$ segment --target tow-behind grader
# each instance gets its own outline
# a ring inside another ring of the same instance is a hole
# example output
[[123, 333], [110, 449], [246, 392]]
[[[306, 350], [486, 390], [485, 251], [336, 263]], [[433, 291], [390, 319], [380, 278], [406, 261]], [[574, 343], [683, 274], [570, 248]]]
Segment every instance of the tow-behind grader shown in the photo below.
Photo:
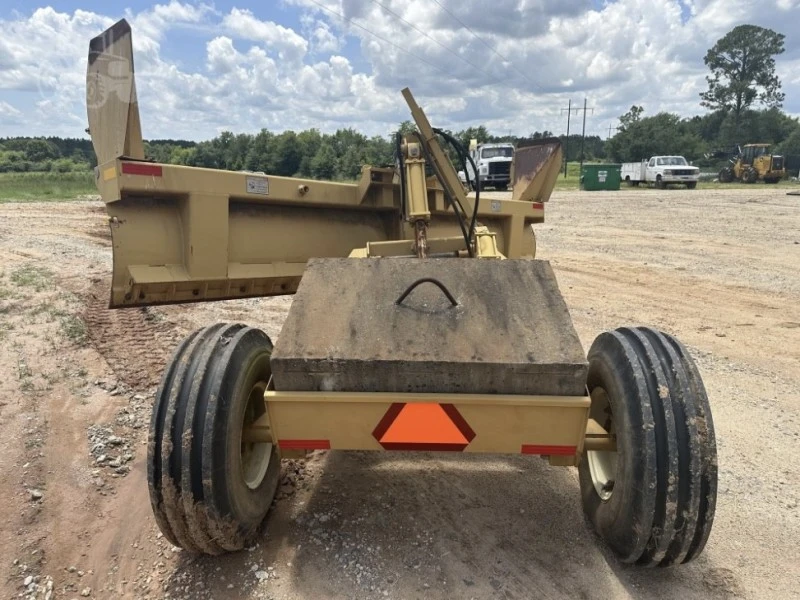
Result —
[[261, 331], [242, 324], [218, 323], [193, 333], [180, 344], [165, 371], [155, 399], [148, 448], [148, 480], [154, 517], [167, 539], [189, 551], [212, 554], [239, 549], [260, 530], [277, 488], [281, 458], [315, 449], [508, 453], [541, 455], [553, 465], [578, 466], [583, 506], [598, 533], [624, 561], [648, 566], [688, 562], [702, 551], [713, 523], [717, 475], [715, 437], [708, 400], [695, 363], [677, 339], [650, 328], [626, 327], [600, 334], [585, 357], [549, 262], [536, 259], [532, 225], [541, 221], [561, 163], [561, 149], [555, 141], [516, 154], [511, 198], [495, 200], [467, 197], [441, 145], [443, 139], [466, 161], [466, 149], [432, 126], [408, 90], [402, 90], [419, 132], [397, 139], [395, 164], [387, 168], [365, 166], [359, 183], [347, 184], [161, 164], [145, 160], [135, 91], [130, 27], [123, 20], [90, 42], [87, 87], [93, 99], [112, 65], [124, 62], [131, 77], [101, 102], [88, 102], [89, 128], [98, 160], [97, 185], [107, 208], [113, 243], [113, 279], [110, 304], [115, 308], [288, 294], [296, 295], [276, 345]]

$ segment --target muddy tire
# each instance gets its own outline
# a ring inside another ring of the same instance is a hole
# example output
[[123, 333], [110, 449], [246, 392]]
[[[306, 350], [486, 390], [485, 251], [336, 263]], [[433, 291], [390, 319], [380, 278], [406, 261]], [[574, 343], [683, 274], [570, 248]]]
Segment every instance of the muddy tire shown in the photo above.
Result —
[[719, 171], [718, 178], [719, 182], [724, 183], [729, 183], [733, 181], [734, 177], [732, 169], [726, 167]]
[[666, 185], [662, 179], [661, 175], [657, 175], [655, 183], [655, 188], [660, 189], [665, 189]]
[[709, 536], [714, 516], [717, 484], [717, 460], [714, 429], [708, 399], [696, 365], [681, 344], [672, 336], [647, 328], [622, 328], [599, 335], [588, 353], [589, 367], [587, 386], [592, 399], [591, 417], [617, 436], [617, 452], [587, 452], [578, 468], [584, 511], [600, 536], [624, 562], [647, 566], [666, 566], [690, 561], [701, 553]]
[[758, 178], [758, 173], [755, 168], [749, 166], [744, 172], [742, 176], [742, 180], [744, 183], [753, 184], [757, 182]]
[[271, 341], [262, 331], [239, 324], [217, 324], [193, 333], [181, 343], [167, 367], [156, 395], [148, 443], [148, 480], [151, 503], [157, 523], [165, 537], [175, 545], [195, 553], [216, 554], [241, 549], [257, 532], [271, 504], [279, 479], [280, 457], [271, 443], [244, 443], [242, 429], [267, 411], [262, 395], [270, 376]]

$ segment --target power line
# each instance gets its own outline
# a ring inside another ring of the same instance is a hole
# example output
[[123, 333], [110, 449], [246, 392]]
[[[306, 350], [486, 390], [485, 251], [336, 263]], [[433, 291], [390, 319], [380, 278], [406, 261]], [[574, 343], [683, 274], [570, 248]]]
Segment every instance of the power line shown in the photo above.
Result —
[[481, 73], [488, 76], [496, 82], [500, 83], [499, 79], [468, 60], [447, 46], [443, 44], [426, 32], [420, 29], [412, 23], [408, 21], [404, 18], [376, 0], [370, 0], [375, 4], [382, 8], [387, 12], [395, 17], [416, 31], [432, 41], [454, 56]]
[[433, 0], [437, 5], [455, 20], [470, 33], [480, 42], [500, 58], [510, 64], [513, 69], [536, 88], [540, 90], [540, 86], [531, 79], [522, 71], [516, 67], [512, 61], [503, 55], [474, 32], [471, 28], [437, 0]]

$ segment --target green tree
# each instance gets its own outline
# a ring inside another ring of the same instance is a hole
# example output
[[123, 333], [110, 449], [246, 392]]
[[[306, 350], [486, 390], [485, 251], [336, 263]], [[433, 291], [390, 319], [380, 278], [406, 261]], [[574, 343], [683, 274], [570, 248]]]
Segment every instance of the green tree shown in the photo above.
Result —
[[401, 123], [398, 129], [401, 135], [407, 135], [417, 131], [416, 124], [410, 120], [406, 120]]
[[641, 117], [644, 112], [643, 107], [636, 105], [632, 105], [629, 111], [623, 115], [619, 117], [620, 126], [619, 130], [624, 130], [641, 120]]
[[42, 139], [28, 139], [23, 149], [27, 159], [32, 162], [41, 162], [46, 160], [59, 158], [60, 154], [57, 146], [49, 141]]
[[701, 94], [701, 105], [714, 110], [723, 110], [732, 112], [734, 116], [734, 125], [737, 130], [743, 113], [756, 101], [769, 107], [781, 107], [785, 96], [781, 91], [781, 83], [775, 72], [775, 56], [784, 52], [784, 35], [771, 30], [753, 25], [741, 25], [736, 27], [720, 39], [716, 43], [706, 54], [704, 61], [711, 71], [711, 75], [706, 77], [709, 89]]
[[702, 139], [677, 115], [669, 113], [660, 113], [652, 117], [642, 118], [630, 125], [606, 142], [606, 152], [612, 160], [621, 162], [642, 160], [654, 155], [682, 155], [691, 160], [698, 158], [705, 152], [706, 147]]
[[333, 179], [336, 169], [336, 161], [337, 157], [333, 147], [328, 140], [324, 140], [319, 147], [311, 162], [311, 167], [312, 175], [318, 179], [328, 180]]
[[800, 127], [797, 127], [791, 135], [784, 140], [776, 149], [776, 153], [784, 155], [789, 155], [800, 156]]

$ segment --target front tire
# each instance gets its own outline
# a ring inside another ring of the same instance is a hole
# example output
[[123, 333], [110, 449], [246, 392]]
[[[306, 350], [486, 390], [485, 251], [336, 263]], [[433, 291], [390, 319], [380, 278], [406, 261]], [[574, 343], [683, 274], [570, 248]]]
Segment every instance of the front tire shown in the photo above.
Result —
[[658, 189], [665, 189], [666, 186], [661, 176], [662, 175], [657, 175], [655, 183], [655, 187]]
[[733, 181], [734, 175], [732, 169], [726, 167], [720, 170], [718, 177], [719, 183], [729, 183]]
[[687, 182], [686, 185], [687, 189], [696, 189], [697, 185], [697, 182]]
[[697, 557], [705, 546], [714, 518], [717, 482], [717, 460], [714, 429], [707, 397], [697, 367], [682, 345], [672, 336], [647, 328], [623, 328], [599, 335], [590, 349], [587, 385], [592, 401], [590, 416], [608, 431], [616, 435], [617, 452], [587, 452], [578, 469], [584, 510], [598, 533], [623, 562], [649, 566], [685, 563]]
[[279, 480], [280, 460], [275, 444], [264, 442], [247, 442], [243, 437], [244, 428], [267, 413], [263, 394], [270, 376], [271, 341], [262, 331], [239, 324], [217, 324], [195, 332], [182, 342], [165, 372], [155, 400], [148, 444], [148, 481], [152, 508], [159, 528], [170, 542], [189, 551], [214, 555], [241, 549], [255, 535], [271, 504]]

